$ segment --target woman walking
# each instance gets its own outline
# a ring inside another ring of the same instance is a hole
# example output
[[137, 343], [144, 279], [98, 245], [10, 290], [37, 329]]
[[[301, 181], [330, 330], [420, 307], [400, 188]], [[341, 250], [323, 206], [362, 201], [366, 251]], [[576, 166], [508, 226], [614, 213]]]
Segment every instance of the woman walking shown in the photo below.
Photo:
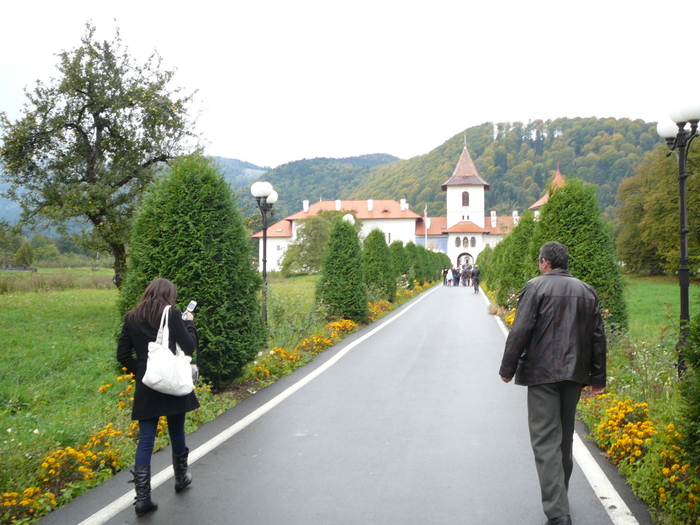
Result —
[[185, 354], [192, 356], [197, 346], [197, 333], [191, 312], [186, 312], [184, 321], [181, 313], [174, 307], [178, 291], [174, 283], [164, 278], [156, 278], [148, 285], [136, 307], [125, 315], [124, 322], [117, 348], [117, 359], [128, 372], [135, 374], [136, 382], [132, 414], [132, 419], [139, 421], [139, 436], [133, 473], [136, 492], [135, 510], [138, 517], [159, 508], [151, 499], [151, 459], [160, 416], [166, 416], [172, 449], [172, 457], [175, 476], [175, 489], [178, 493], [191, 484], [192, 476], [187, 472], [189, 450], [186, 445], [184, 424], [186, 413], [200, 406], [194, 392], [181, 397], [160, 393], [144, 385], [142, 381], [146, 369], [149, 342], [156, 340], [165, 306], [171, 306], [168, 316], [169, 345], [174, 353], [178, 344]]

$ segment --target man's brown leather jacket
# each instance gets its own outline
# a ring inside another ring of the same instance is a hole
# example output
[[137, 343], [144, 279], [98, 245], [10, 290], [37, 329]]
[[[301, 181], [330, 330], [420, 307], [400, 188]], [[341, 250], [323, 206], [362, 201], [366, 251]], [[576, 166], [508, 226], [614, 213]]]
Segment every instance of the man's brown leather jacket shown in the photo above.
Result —
[[546, 384], [561, 381], [571, 381], [604, 388], [606, 381], [606, 338], [597, 294], [594, 288], [572, 276], [568, 270], [554, 269], [528, 282], [521, 292], [515, 319], [508, 336], [500, 370], [501, 377], [512, 378], [515, 374], [515, 384], [527, 386]]

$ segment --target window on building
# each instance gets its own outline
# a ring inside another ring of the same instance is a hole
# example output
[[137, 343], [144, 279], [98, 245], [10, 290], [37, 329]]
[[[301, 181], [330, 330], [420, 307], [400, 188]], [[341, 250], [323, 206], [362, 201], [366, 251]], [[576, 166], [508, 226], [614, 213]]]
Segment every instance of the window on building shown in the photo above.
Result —
[[458, 236], [455, 240], [455, 245], [456, 247], [460, 247], [461, 243], [461, 240]]
[[471, 239], [471, 247], [475, 247], [476, 245], [476, 239], [477, 238], [473, 237]]
[[469, 193], [465, 191], [462, 194], [462, 206], [469, 206]]
[[464, 237], [462, 241], [464, 247], [467, 247], [468, 245], [468, 238], [466, 237]]

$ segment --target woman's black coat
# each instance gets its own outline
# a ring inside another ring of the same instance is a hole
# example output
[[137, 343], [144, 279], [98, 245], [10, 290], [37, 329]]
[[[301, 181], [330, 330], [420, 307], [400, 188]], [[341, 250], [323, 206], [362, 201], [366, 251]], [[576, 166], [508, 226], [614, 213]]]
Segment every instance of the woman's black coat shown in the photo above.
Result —
[[[160, 393], [143, 384], [142, 380], [145, 373], [148, 355], [148, 343], [156, 340], [159, 327], [153, 327], [146, 323], [138, 323], [131, 320], [127, 314], [119, 339], [117, 349], [117, 360], [126, 368], [128, 373], [134, 373], [136, 378], [132, 416], [132, 420], [142, 420], [188, 412], [199, 407], [199, 403], [194, 392], [181, 397]], [[172, 307], [169, 314], [169, 338], [170, 348], [174, 353], [177, 343], [185, 354], [192, 356], [197, 346], [197, 332], [193, 321], [183, 321], [180, 313], [176, 308]]]

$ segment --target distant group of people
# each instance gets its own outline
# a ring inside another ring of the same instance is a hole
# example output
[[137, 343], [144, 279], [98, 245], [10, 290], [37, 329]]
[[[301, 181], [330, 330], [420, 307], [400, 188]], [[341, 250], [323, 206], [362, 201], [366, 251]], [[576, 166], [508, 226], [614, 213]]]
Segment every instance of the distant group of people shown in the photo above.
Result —
[[443, 268], [443, 284], [447, 286], [470, 286], [474, 284], [474, 279], [478, 282], [480, 271], [477, 265], [472, 265], [467, 263], [466, 264]]

